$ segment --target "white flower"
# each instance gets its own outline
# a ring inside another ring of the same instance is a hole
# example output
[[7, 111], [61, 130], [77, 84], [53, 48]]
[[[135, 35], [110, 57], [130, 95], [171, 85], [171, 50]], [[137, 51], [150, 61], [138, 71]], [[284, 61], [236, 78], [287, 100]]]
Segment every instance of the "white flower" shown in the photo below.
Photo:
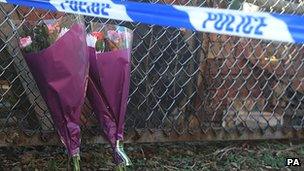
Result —
[[32, 44], [32, 40], [30, 36], [26, 36], [28, 37], [21, 38], [19, 39], [20, 47], [23, 48], [24, 48]]
[[64, 28], [61, 29], [61, 31], [58, 36], [57, 40], [60, 38], [69, 31], [69, 29], [64, 27]]
[[94, 36], [90, 34], [87, 34], [86, 41], [87, 41], [87, 45], [90, 47], [96, 48], [95, 47], [97, 41], [97, 38]]
[[257, 6], [253, 4], [244, 2], [243, 5], [243, 11], [248, 12], [255, 12], [259, 11], [259, 6]]

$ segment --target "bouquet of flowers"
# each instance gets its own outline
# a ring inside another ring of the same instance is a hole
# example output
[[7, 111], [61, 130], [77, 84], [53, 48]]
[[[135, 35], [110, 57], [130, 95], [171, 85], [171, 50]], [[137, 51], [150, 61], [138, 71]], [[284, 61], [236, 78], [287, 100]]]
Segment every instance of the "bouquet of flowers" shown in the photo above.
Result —
[[89, 70], [89, 62], [87, 49], [85, 28], [81, 21], [80, 16], [68, 15], [56, 19], [48, 20], [44, 20], [37, 22], [26, 21], [22, 26], [18, 25], [21, 21], [14, 21], [14, 24], [20, 34], [19, 42], [21, 50], [30, 70], [45, 101], [51, 113], [53, 121], [62, 142], [65, 146], [69, 155], [72, 159], [74, 170], [79, 170], [80, 125], [80, 118], [81, 108], [84, 102]]
[[131, 55], [132, 31], [124, 27], [109, 25], [104, 25], [100, 23], [91, 23], [91, 28], [92, 32], [87, 35], [87, 39], [89, 51], [90, 69], [87, 96], [98, 118], [104, 134], [112, 147], [114, 160], [118, 165], [123, 166], [131, 165], [130, 159], [128, 158], [123, 149], [122, 143], [124, 131], [125, 118], [129, 89], [130, 75]]

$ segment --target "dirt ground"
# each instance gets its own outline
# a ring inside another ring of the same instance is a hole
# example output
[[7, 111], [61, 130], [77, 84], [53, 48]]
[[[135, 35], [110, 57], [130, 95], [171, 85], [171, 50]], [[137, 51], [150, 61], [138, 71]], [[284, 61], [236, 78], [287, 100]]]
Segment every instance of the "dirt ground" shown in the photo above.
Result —
[[[277, 141], [247, 142], [215, 142], [193, 143], [176, 143], [154, 144], [126, 144], [126, 150], [133, 162], [134, 166], [131, 170], [141, 171], [182, 170], [287, 170], [304, 170], [304, 142]], [[67, 160], [64, 148], [56, 146], [36, 147], [0, 148], [0, 171], [19, 171], [23, 170], [27, 171], [44, 170], [66, 170]], [[81, 166], [83, 171], [92, 170], [113, 170], [114, 166], [110, 153], [109, 145], [83, 145], [81, 157]], [[298, 157], [302, 163], [302, 167], [285, 167], [285, 161], [287, 157]]]

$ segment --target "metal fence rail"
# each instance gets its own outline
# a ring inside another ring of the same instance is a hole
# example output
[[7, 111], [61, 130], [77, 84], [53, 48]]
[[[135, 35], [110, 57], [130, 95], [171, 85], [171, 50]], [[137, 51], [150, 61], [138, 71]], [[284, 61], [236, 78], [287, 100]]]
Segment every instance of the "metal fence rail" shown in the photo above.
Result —
[[[303, 138], [304, 110], [304, 49], [302, 45], [297, 45], [212, 34], [172, 28], [91, 18], [85, 18], [86, 22], [92, 20], [126, 26], [134, 31], [134, 38], [132, 56], [132, 74], [130, 96], [126, 124], [127, 142], [193, 141], [208, 140], [244, 140], [290, 138]], [[16, 40], [17, 36], [9, 24], [9, 19], [40, 19], [48, 17], [55, 17], [54, 13], [0, 3], [0, 146], [18, 145], [53, 144], [58, 143], [48, 109], [42, 99], [17, 45]], [[247, 1], [259, 6], [260, 10], [303, 14], [304, 5], [302, 0], [285, 1], [263, 0]], [[95, 117], [88, 102], [83, 108], [82, 123], [83, 127], [82, 134], [84, 142], [95, 143], [104, 142], [103, 138], [99, 135]], [[166, 0], [164, 3], [221, 8], [227, 8], [230, 2], [223, 0], [202, 1], [192, 0]]]

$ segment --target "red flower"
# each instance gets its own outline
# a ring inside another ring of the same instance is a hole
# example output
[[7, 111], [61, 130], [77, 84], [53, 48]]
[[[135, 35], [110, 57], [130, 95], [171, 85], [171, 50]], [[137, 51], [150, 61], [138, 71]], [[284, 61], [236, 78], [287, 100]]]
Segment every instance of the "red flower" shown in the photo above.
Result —
[[104, 39], [104, 35], [103, 32], [92, 32], [92, 35], [98, 39], [96, 40], [103, 40]]

